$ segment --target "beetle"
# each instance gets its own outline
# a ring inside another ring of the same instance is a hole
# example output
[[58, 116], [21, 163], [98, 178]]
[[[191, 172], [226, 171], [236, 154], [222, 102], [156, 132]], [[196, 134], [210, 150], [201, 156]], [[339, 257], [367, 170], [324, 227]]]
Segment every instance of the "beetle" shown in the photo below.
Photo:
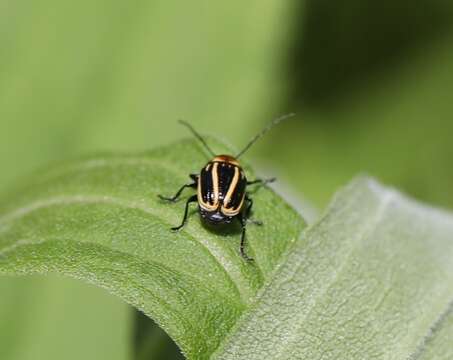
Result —
[[240, 247], [240, 253], [243, 258], [248, 261], [254, 260], [245, 253], [246, 229], [247, 222], [251, 222], [262, 226], [261, 222], [249, 219], [254, 202], [247, 191], [247, 186], [259, 184], [263, 185], [275, 181], [275, 178], [267, 179], [256, 179], [249, 182], [238, 160], [253, 144], [279, 122], [295, 115], [291, 113], [275, 119], [266, 127], [254, 137], [248, 143], [237, 155], [233, 156], [224, 154], [216, 155], [203, 138], [190, 124], [182, 120], [178, 120], [182, 125], [186, 126], [212, 156], [212, 157], [198, 174], [189, 174], [193, 182], [185, 184], [171, 197], [158, 195], [160, 199], [173, 203], [177, 201], [186, 188], [196, 189], [196, 193], [187, 199], [182, 222], [179, 226], [171, 227], [172, 230], [177, 231], [183, 228], [187, 222], [190, 203], [197, 202], [199, 212], [203, 221], [208, 224], [214, 226], [231, 224], [236, 218], [239, 222], [242, 229]]

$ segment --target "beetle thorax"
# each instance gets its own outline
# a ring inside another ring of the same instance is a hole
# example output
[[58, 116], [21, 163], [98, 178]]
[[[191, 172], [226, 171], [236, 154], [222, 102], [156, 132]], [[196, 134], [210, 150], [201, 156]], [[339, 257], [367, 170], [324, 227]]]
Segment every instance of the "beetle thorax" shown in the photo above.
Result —
[[218, 162], [230, 164], [240, 167], [238, 160], [232, 156], [228, 155], [218, 155], [210, 162]]

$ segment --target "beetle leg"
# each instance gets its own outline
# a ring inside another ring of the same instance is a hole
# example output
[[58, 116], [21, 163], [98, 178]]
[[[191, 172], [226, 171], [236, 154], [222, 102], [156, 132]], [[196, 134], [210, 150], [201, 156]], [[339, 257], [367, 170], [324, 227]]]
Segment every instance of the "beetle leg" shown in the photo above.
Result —
[[255, 225], [262, 226], [263, 224], [263, 222], [258, 220], [251, 219], [249, 218], [250, 216], [253, 205], [253, 199], [246, 195], [245, 199], [248, 203], [245, 214], [246, 221], [247, 221], [254, 224]]
[[183, 185], [177, 192], [173, 197], [167, 197], [160, 195], [158, 195], [159, 198], [166, 201], [172, 202], [176, 202], [185, 188], [192, 187], [190, 188], [195, 188], [197, 187], [197, 183], [195, 181], [194, 183], [188, 184]]
[[240, 245], [240, 251], [241, 255], [245, 260], [249, 261], [253, 261], [253, 258], [251, 258], [247, 255], [245, 251], [246, 239], [246, 226], [247, 222], [246, 218], [241, 212], [239, 215], [238, 213], [238, 218], [241, 224], [242, 228], [241, 240]]
[[245, 199], [248, 203], [248, 205], [246, 209], [246, 218], [249, 218], [253, 205], [253, 201], [250, 197], [246, 195], [245, 198]]
[[247, 185], [251, 185], [258, 184], [265, 185], [272, 182], [276, 181], [276, 178], [270, 178], [268, 179], [257, 179], [250, 181], [247, 182]]
[[183, 228], [186, 223], [188, 216], [188, 211], [190, 203], [198, 201], [197, 200], [197, 195], [194, 195], [190, 197], [186, 202], [184, 214], [182, 222], [179, 226], [173, 227], [172, 226], [171, 230], [176, 231], [181, 230], [179, 229]]

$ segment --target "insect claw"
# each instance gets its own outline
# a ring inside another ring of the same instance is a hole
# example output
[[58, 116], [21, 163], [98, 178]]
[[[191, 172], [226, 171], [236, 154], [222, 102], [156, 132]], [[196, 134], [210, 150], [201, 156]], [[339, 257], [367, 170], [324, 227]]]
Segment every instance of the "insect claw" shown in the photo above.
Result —
[[248, 222], [255, 225], [260, 226], [264, 225], [263, 224], [263, 222], [258, 220], [248, 219], [247, 218], [247, 222]]
[[254, 262], [254, 258], [252, 258], [247, 255], [243, 252], [241, 252], [241, 256], [244, 257], [242, 258], [248, 262]]
[[164, 200], [162, 201], [172, 202], [172, 203], [176, 202], [176, 199], [168, 197], [166, 197], [162, 195], [158, 194], [160, 195], [157, 195], [159, 199]]

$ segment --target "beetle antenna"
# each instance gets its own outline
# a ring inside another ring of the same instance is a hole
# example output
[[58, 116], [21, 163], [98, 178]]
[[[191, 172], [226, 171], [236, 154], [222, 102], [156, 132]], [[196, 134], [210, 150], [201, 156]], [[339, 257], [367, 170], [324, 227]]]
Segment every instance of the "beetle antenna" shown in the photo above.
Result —
[[237, 159], [241, 156], [259, 139], [263, 136], [276, 125], [282, 121], [292, 117], [295, 116], [295, 113], [290, 113], [279, 117], [270, 122], [265, 128], [249, 141], [249, 142], [238, 154], [238, 155], [234, 157]]
[[203, 138], [187, 121], [180, 119], [179, 118], [178, 122], [188, 128], [192, 133], [204, 146], [213, 157], [217, 156], [216, 155], [209, 146]]

